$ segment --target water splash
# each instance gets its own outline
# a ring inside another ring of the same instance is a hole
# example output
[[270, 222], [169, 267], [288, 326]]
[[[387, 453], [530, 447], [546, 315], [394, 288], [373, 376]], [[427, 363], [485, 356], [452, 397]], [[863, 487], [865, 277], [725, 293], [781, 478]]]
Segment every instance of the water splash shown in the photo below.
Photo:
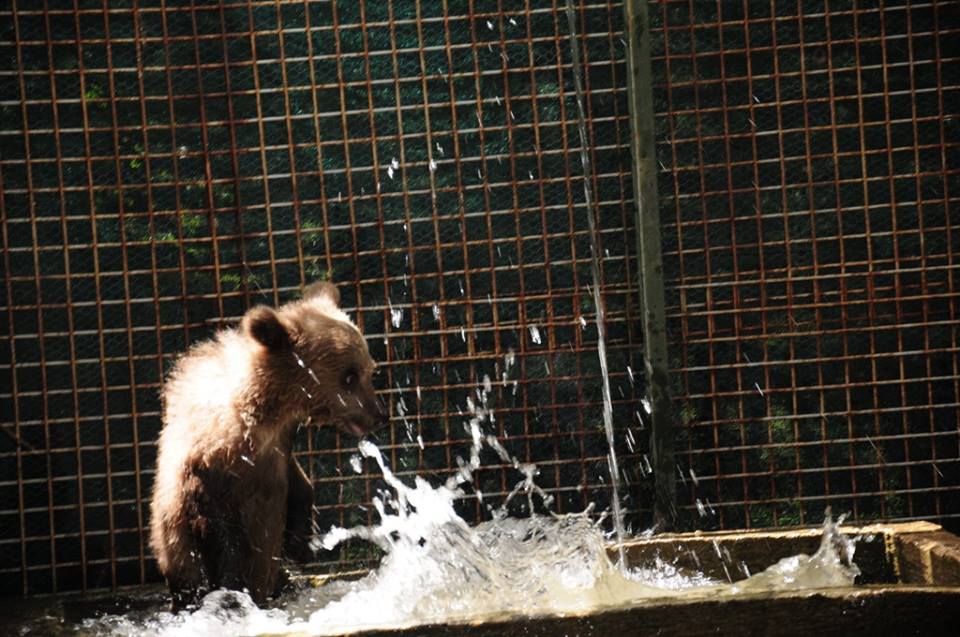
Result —
[[[483, 435], [477, 423], [485, 417], [483, 404], [475, 404], [470, 459], [461, 461], [461, 470], [436, 488], [418, 476], [410, 487], [393, 474], [378, 448], [367, 440], [360, 443], [358, 452], [376, 462], [392, 492], [373, 501], [380, 523], [371, 527], [334, 528], [319, 541], [327, 549], [353, 537], [373, 542], [386, 553], [378, 569], [357, 581], [332, 581], [320, 587], [303, 590], [284, 600], [281, 608], [259, 609], [246, 594], [222, 590], [209, 593], [193, 613], [131, 613], [84, 620], [79, 628], [85, 635], [171, 637], [207, 634], [246, 635], [296, 633], [328, 636], [370, 628], [399, 628], [429, 622], [445, 622], [590, 611], [679, 595], [728, 596], [757, 592], [852, 585], [859, 571], [853, 561], [855, 545], [826, 514], [820, 548], [812, 556], [800, 555], [785, 558], [764, 571], [733, 584], [722, 584], [701, 574], [687, 574], [659, 559], [627, 570], [619, 567], [610, 559], [604, 535], [590, 508], [576, 515], [534, 514], [525, 518], [508, 517], [502, 507], [494, 512], [493, 519], [472, 527], [455, 513], [454, 504], [479, 464], [479, 451], [486, 446], [505, 458], [524, 475], [516, 490], [531, 499], [543, 493], [535, 486], [536, 467], [513, 460], [495, 438]], [[718, 543], [714, 548], [726, 565], [730, 560]]]
[[817, 551], [811, 556], [800, 554], [782, 559], [765, 570], [731, 586], [730, 591], [735, 593], [771, 590], [785, 590], [848, 586], [853, 584], [860, 571], [853, 560], [856, 546], [855, 539], [844, 534], [839, 530], [845, 516], [841, 515], [835, 523], [831, 519], [831, 514], [829, 506], [826, 511], [821, 542]]

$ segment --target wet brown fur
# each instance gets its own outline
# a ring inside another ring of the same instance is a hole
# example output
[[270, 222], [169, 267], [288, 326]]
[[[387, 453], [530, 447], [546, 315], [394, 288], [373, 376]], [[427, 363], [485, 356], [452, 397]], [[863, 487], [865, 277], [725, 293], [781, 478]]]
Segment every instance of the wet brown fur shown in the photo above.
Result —
[[374, 366], [361, 333], [338, 307], [339, 296], [332, 284], [318, 283], [307, 288], [302, 299], [274, 310], [260, 305], [247, 312], [239, 328], [225, 331], [188, 351], [175, 366], [163, 390], [163, 428], [160, 435], [151, 509], [151, 546], [172, 593], [175, 610], [196, 601], [201, 594], [217, 588], [247, 589], [259, 605], [276, 592], [280, 583], [280, 559], [306, 557], [313, 492], [312, 485], [291, 455], [295, 433], [300, 423], [333, 424], [359, 435], [383, 423], [386, 415], [370, 381]]

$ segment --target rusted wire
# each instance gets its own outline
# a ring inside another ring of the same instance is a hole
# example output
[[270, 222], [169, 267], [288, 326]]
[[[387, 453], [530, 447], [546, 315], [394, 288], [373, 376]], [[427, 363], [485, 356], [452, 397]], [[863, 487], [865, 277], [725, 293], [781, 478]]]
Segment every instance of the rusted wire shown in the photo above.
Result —
[[671, 241], [666, 250], [681, 375], [686, 394], [677, 402], [687, 429], [686, 460], [678, 468], [687, 481], [687, 511], [700, 524], [725, 528], [817, 522], [826, 503], [833, 502], [859, 519], [926, 518], [954, 523], [960, 514], [956, 506], [958, 442], [954, 425], [958, 414], [955, 246], [953, 241], [955, 146], [942, 124], [956, 116], [955, 108], [939, 97], [957, 88], [953, 50], [940, 48], [956, 28], [943, 18], [958, 9], [956, 4], [809, 5], [778, 0], [762, 7], [751, 3], [701, 3], [660, 1], [655, 34], [659, 63], [669, 81], [661, 85], [666, 131], [660, 160], [670, 177]]

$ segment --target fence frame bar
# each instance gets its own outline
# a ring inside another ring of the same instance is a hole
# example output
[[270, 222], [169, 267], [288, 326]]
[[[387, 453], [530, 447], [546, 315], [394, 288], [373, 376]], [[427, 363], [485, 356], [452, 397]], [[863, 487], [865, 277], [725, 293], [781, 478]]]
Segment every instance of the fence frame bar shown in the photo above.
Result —
[[654, 111], [648, 0], [624, 0], [625, 38], [627, 42], [627, 71], [631, 153], [633, 158], [633, 186], [636, 216], [638, 269], [640, 276], [640, 302], [644, 341], [644, 364], [650, 410], [650, 449], [655, 484], [654, 525], [659, 530], [672, 529], [676, 516], [676, 490], [674, 468], [675, 427], [669, 389], [669, 371], [666, 338], [664, 289], [656, 162]]

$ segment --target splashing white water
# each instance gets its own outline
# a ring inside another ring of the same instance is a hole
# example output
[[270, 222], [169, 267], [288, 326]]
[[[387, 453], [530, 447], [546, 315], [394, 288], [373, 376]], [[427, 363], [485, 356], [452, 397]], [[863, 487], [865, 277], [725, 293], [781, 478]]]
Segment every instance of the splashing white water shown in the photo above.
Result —
[[836, 523], [832, 522], [828, 506], [823, 527], [823, 534], [819, 548], [812, 556], [801, 554], [785, 558], [761, 572], [731, 586], [731, 592], [820, 588], [852, 585], [861, 571], [853, 561], [855, 550], [855, 540], [843, 534], [840, 529], [844, 516], [840, 516]]
[[[312, 635], [331, 635], [374, 627], [404, 627], [420, 623], [524, 615], [581, 612], [693, 592], [710, 595], [851, 585], [859, 571], [853, 563], [854, 544], [827, 515], [820, 547], [816, 554], [788, 557], [760, 573], [734, 584], [721, 584], [702, 575], [688, 576], [662, 561], [629, 570], [619, 569], [610, 558], [603, 532], [588, 510], [575, 515], [535, 514], [525, 518], [508, 517], [504, 507], [494, 511], [493, 519], [471, 528], [454, 510], [454, 503], [478, 467], [481, 449], [490, 448], [524, 476], [507, 499], [525, 494], [532, 512], [535, 495], [548, 507], [550, 499], [535, 483], [536, 466], [517, 462], [493, 436], [484, 436], [479, 424], [491, 415], [486, 406], [487, 388], [478, 389], [478, 402], [468, 401], [471, 418], [467, 425], [473, 441], [468, 460], [458, 459], [460, 470], [437, 488], [418, 476], [411, 488], [393, 474], [376, 445], [366, 440], [359, 443], [360, 454], [375, 461], [392, 493], [373, 499], [380, 524], [348, 529], [336, 527], [316, 542], [329, 549], [350, 538], [372, 541], [386, 553], [379, 567], [358, 581], [336, 581], [300, 592], [280, 608], [259, 609], [246, 594], [220, 590], [206, 596], [197, 611], [177, 615], [161, 612], [144, 617], [109, 615], [82, 623], [83, 630], [99, 635], [124, 636], [248, 635], [295, 632]], [[715, 546], [724, 564], [733, 562]]]

